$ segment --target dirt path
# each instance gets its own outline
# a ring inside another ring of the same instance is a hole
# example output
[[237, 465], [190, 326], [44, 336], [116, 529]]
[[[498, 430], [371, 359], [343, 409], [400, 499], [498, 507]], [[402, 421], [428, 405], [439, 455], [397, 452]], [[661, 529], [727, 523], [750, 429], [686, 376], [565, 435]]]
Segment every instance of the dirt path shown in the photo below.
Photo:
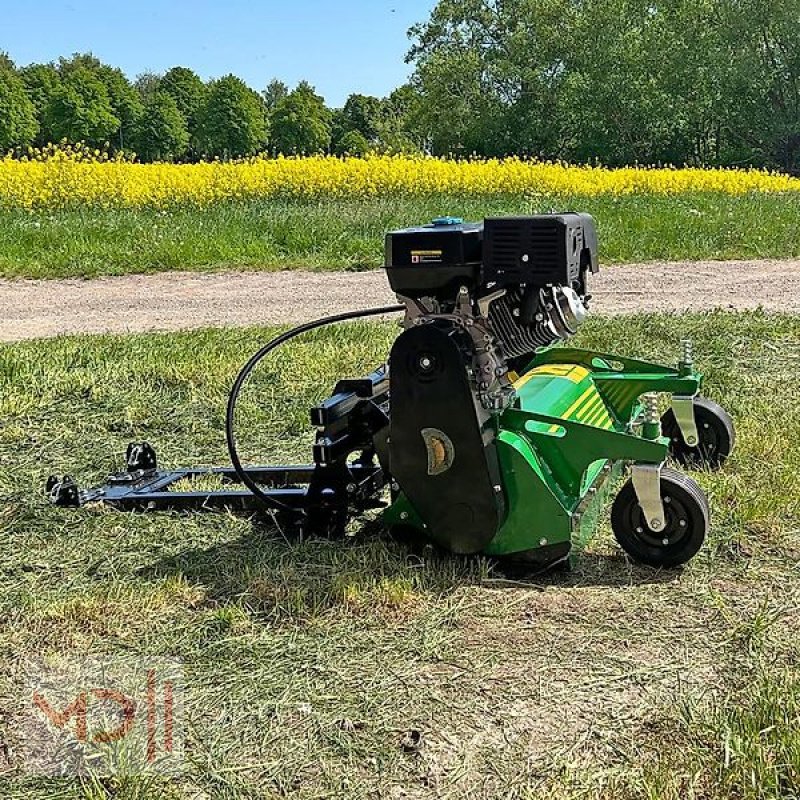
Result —
[[[94, 280], [0, 281], [0, 342], [76, 333], [114, 333], [276, 323], [297, 323], [336, 312], [395, 302], [382, 270], [359, 273], [341, 273], [300, 271], [262, 272], [166, 273], [103, 278]], [[800, 313], [800, 261], [763, 261], [654, 263], [613, 267], [603, 270], [592, 286], [594, 313], [610, 314], [643, 311], [693, 311], [714, 308], [746, 309], [761, 306], [768, 310]]]

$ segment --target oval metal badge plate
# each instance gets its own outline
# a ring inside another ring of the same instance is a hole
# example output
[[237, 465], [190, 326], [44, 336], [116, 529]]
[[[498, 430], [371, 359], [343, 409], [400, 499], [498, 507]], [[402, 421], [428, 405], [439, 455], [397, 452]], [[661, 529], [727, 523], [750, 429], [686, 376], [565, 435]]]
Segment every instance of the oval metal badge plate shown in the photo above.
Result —
[[428, 475], [433, 476], [442, 474], [451, 468], [455, 457], [455, 449], [451, 439], [439, 429], [431, 428], [424, 428], [421, 432], [427, 450], [428, 470]]

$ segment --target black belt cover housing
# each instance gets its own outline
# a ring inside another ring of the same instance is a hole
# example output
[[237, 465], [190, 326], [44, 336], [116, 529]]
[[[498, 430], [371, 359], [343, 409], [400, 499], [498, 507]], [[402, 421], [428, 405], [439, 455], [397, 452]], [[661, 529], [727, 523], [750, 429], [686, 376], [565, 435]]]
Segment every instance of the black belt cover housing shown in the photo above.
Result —
[[409, 329], [400, 335], [393, 346], [390, 359], [390, 472], [427, 527], [427, 533], [434, 542], [454, 553], [469, 554], [481, 552], [496, 536], [505, 514], [494, 435], [482, 433], [466, 368], [472, 356], [472, 343], [467, 333], [449, 324], [432, 323]]

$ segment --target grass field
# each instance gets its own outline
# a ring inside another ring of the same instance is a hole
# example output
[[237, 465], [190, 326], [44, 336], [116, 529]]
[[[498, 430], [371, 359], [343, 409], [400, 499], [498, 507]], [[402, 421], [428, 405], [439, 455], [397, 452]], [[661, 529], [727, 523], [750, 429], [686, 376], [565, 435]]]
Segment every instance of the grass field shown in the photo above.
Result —
[[33, 278], [80, 277], [172, 270], [200, 270], [226, 268], [268, 269], [287, 268], [367, 269], [382, 264], [382, 241], [386, 230], [421, 223], [446, 213], [474, 220], [496, 214], [526, 214], [557, 210], [584, 210], [593, 213], [598, 223], [602, 258], [606, 263], [660, 260], [795, 257], [800, 255], [800, 193], [731, 195], [709, 194], [666, 195], [490, 197], [401, 197], [382, 200], [327, 200], [319, 203], [278, 200], [215, 204], [203, 209], [187, 208], [160, 211], [146, 208], [106, 210], [88, 208], [57, 211], [0, 210], [0, 276]]
[[[709, 394], [729, 408], [738, 425], [739, 447], [723, 473], [694, 473], [708, 494], [714, 513], [711, 537], [701, 554], [682, 572], [661, 573], [627, 564], [605, 525], [589, 548], [577, 555], [572, 573], [512, 582], [483, 560], [411, 556], [399, 545], [357, 527], [348, 541], [286, 541], [266, 523], [228, 515], [127, 515], [101, 510], [65, 512], [47, 506], [40, 491], [48, 472], [71, 472], [82, 481], [102, 480], [129, 440], [146, 438], [158, 446], [163, 464], [224, 461], [223, 412], [226, 391], [242, 359], [270, 334], [264, 330], [64, 339], [0, 348], [0, 574], [0, 763], [5, 797], [89, 798], [428, 797], [776, 798], [797, 796], [800, 786], [800, 583], [800, 394], [800, 317], [716, 313], [701, 316], [592, 319], [580, 343], [673, 361], [681, 336], [693, 336]], [[186, 664], [188, 763], [184, 778], [48, 780], [23, 777], [15, 725], [20, 657], [60, 651], [178, 656]], [[393, 328], [365, 324], [312, 335], [260, 377], [265, 413], [257, 416], [255, 395], [245, 398], [244, 415], [256, 428], [279, 437], [273, 448], [247, 447], [253, 458], [289, 455], [302, 449], [305, 408], [343, 373], [359, 374], [382, 358]], [[401, 744], [410, 730], [422, 732], [422, 747], [409, 753]], [[290, 374], [300, 385], [289, 384], [289, 355], [300, 363]]]

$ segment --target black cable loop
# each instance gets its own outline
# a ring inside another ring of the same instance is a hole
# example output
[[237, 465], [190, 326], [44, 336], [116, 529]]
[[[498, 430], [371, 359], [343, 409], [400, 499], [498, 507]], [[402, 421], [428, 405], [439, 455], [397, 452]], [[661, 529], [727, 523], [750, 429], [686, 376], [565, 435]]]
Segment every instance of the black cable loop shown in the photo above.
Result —
[[235, 436], [235, 409], [243, 385], [257, 365], [271, 352], [288, 341], [311, 330], [349, 320], [395, 313], [406, 310], [404, 305], [393, 305], [358, 311], [347, 312], [326, 317], [301, 325], [282, 334], [270, 341], [254, 354], [238, 374], [229, 395], [226, 414], [226, 436], [228, 449], [234, 471], [241, 482], [265, 505], [284, 510], [295, 511], [295, 508], [268, 495], [248, 474], [239, 457]]

